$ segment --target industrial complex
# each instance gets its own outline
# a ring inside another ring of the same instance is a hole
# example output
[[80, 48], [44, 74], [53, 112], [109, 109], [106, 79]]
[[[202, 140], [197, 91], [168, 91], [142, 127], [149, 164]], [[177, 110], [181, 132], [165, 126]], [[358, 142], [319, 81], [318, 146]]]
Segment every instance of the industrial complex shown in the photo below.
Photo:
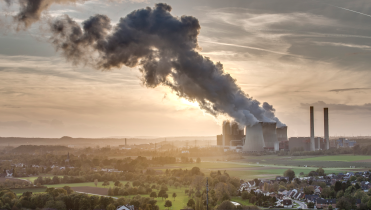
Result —
[[217, 145], [224, 148], [224, 150], [235, 150], [239, 152], [249, 153], [267, 151], [293, 150], [306, 151], [327, 150], [331, 147], [351, 147], [355, 145], [355, 142], [342, 138], [339, 139], [330, 143], [329, 132], [329, 125], [328, 108], [324, 108], [324, 135], [321, 137], [316, 137], [314, 133], [314, 109], [312, 105], [310, 108], [310, 137], [292, 137], [288, 139], [287, 132], [288, 126], [277, 127], [275, 122], [260, 122], [250, 126], [247, 126], [242, 130], [236, 122], [223, 121], [222, 134], [217, 136]]

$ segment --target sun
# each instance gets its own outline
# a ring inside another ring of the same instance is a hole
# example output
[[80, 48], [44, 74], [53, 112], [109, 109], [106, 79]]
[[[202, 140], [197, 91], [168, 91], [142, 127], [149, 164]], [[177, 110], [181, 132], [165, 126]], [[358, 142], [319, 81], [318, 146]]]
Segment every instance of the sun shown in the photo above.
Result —
[[195, 101], [193, 102], [183, 98], [181, 98], [180, 102], [185, 105], [196, 107], [199, 107], [199, 105], [197, 101]]

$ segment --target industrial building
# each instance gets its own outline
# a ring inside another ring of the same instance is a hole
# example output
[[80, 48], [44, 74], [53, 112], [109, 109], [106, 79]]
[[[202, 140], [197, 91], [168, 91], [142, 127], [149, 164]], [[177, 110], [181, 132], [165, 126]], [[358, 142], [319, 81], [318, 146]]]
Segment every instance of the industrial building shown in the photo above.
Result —
[[[279, 143], [282, 142], [287, 141], [287, 127], [276, 128], [276, 122], [260, 122], [254, 125], [245, 127], [245, 131], [239, 128], [238, 124], [234, 122], [225, 121], [222, 128], [223, 134], [217, 136], [217, 145], [222, 147], [226, 150], [230, 149], [245, 152], [260, 152], [265, 150], [272, 151], [278, 151], [282, 149], [288, 148], [288, 143]], [[279, 134], [277, 137], [277, 133]]]
[[356, 145], [356, 141], [349, 140], [344, 138], [339, 138], [339, 139], [335, 141], [335, 144], [337, 148], [344, 147], [354, 147]]
[[[326, 150], [330, 148], [329, 133], [329, 127], [328, 108], [324, 108], [324, 137], [316, 137], [314, 131], [314, 107], [310, 106], [310, 137], [291, 137], [288, 141], [287, 131], [288, 127], [284, 126], [277, 128], [276, 122], [260, 122], [250, 126], [245, 126], [245, 131], [239, 128], [238, 124], [235, 122], [231, 122], [227, 121], [223, 122], [222, 135], [217, 135], [217, 145], [224, 148], [226, 150], [230, 150], [230, 149], [249, 153], [252, 152], [271, 151], [290, 150], [305, 151]], [[335, 143], [338, 147], [349, 146], [349, 147], [354, 146], [355, 143], [348, 140], [339, 140]]]

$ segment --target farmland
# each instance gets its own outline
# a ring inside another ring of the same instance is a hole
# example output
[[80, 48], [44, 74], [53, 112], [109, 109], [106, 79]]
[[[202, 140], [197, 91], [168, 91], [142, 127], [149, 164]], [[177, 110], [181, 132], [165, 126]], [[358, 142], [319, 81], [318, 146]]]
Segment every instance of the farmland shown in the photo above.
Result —
[[356, 162], [360, 161], [371, 160], [371, 156], [366, 156], [344, 155], [337, 155], [333, 156], [322, 156], [299, 159], [295, 159], [297, 160], [304, 161], [332, 161], [349, 162]]

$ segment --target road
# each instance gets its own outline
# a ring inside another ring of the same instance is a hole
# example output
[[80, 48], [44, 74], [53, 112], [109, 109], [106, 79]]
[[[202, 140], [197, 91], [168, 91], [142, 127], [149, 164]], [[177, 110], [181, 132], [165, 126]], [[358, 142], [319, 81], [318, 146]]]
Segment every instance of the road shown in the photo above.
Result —
[[307, 209], [307, 205], [303, 202], [295, 200], [292, 201], [296, 203], [301, 207], [297, 207], [303, 209]]

